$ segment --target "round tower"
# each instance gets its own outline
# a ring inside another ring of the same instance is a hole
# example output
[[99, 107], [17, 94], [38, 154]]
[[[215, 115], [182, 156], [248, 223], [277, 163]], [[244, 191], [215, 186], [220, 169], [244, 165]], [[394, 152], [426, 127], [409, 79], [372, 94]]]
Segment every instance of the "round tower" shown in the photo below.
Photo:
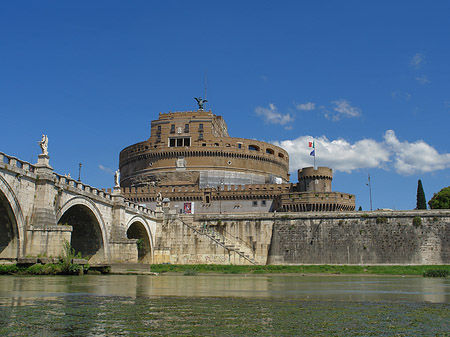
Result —
[[313, 167], [306, 167], [298, 170], [298, 181], [297, 190], [300, 192], [331, 192], [332, 173], [332, 169], [327, 167], [318, 167], [317, 169]]

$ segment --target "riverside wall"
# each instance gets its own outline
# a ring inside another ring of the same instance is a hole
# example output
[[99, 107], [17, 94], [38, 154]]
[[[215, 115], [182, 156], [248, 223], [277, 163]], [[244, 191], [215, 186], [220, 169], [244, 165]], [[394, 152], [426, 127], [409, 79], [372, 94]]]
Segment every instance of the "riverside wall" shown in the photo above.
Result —
[[274, 221], [273, 234], [268, 259], [268, 264], [354, 264], [358, 265], [379, 264], [450, 264], [450, 210], [444, 211], [387, 211], [336, 213], [283, 215]]
[[[450, 209], [439, 211], [401, 211], [294, 213], [234, 214], [167, 216], [157, 230], [154, 251], [153, 263], [198, 264], [248, 264], [251, 263], [233, 250], [237, 248], [249, 256], [258, 264], [351, 264], [355, 265], [388, 264], [450, 264]], [[218, 245], [207, 233], [220, 233], [224, 236], [223, 240], [231, 249]]]

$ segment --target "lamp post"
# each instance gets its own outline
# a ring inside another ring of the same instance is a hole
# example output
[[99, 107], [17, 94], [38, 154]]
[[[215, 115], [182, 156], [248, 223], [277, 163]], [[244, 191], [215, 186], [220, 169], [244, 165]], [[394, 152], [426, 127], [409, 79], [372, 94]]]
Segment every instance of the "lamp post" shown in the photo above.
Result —
[[80, 161], [79, 166], [79, 172], [78, 181], [81, 181], [81, 170], [82, 164]]
[[368, 182], [365, 184], [369, 187], [369, 191], [370, 205], [370, 209], [372, 212], [372, 202], [371, 187], [371, 183], [370, 174], [368, 174]]

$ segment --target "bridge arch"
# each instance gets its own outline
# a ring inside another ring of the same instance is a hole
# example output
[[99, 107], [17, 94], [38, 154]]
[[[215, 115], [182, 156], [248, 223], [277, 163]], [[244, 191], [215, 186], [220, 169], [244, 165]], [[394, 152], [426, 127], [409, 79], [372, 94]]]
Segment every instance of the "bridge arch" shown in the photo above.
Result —
[[16, 259], [21, 256], [24, 249], [25, 223], [21, 206], [16, 195], [11, 187], [5, 179], [0, 175], [0, 259]]
[[138, 239], [138, 261], [146, 263], [152, 263], [153, 259], [153, 236], [150, 227], [148, 223], [143, 217], [139, 216], [133, 216], [128, 222], [126, 228], [127, 239]]
[[66, 202], [56, 214], [57, 224], [66, 224], [72, 226], [71, 245], [75, 249], [76, 253], [80, 252], [83, 257], [89, 257], [89, 263], [101, 263], [107, 261], [109, 256], [109, 251], [107, 242], [107, 230], [101, 213], [93, 201], [84, 197], [78, 196], [72, 198]]

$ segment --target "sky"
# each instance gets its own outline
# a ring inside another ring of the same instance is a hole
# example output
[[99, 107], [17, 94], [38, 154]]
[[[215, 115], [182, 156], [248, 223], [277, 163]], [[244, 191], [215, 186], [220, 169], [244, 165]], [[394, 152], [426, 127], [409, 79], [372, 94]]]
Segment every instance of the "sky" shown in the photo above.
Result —
[[[114, 185], [113, 173], [118, 167], [119, 152], [127, 146], [149, 139], [151, 120], [157, 119], [160, 112], [193, 110], [197, 108], [194, 97], [204, 97], [207, 86], [205, 108], [225, 118], [230, 136], [266, 141], [284, 147], [290, 155], [291, 182], [297, 182], [297, 169], [314, 165], [308, 142], [315, 141], [316, 165], [332, 167], [334, 175], [332, 190], [355, 194], [357, 208], [368, 210], [382, 208], [408, 210], [416, 208], [417, 181], [421, 178], [427, 201], [442, 188], [450, 185], [450, 146], [448, 129], [450, 121], [450, 1], [444, 1], [170, 1], [3, 1], [0, 7], [0, 152], [34, 163], [41, 151], [38, 142], [43, 134], [48, 135], [50, 162], [56, 173], [78, 177], [81, 162], [81, 181], [94, 187], [109, 188]], [[367, 184], [370, 173], [370, 190]]]

